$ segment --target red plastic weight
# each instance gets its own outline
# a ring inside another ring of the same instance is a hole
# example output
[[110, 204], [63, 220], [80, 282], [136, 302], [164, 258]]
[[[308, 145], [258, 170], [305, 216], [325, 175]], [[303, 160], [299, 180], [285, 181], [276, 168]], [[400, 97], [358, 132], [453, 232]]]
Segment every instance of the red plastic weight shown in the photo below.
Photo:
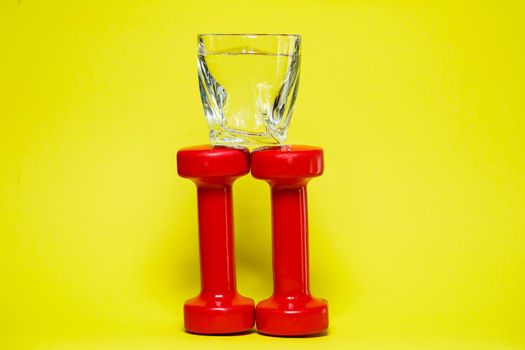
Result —
[[250, 165], [250, 156], [247, 149], [206, 146], [196, 146], [179, 150], [177, 154], [178, 174], [182, 177], [191, 179], [197, 185], [201, 282], [201, 291], [199, 295], [186, 301], [184, 305], [184, 322], [186, 331], [202, 334], [222, 334], [243, 332], [254, 327], [254, 300], [241, 296], [236, 289], [231, 188], [235, 179], [248, 173]]
[[308, 146], [282, 146], [255, 150], [251, 157], [251, 173], [256, 178], [265, 180], [270, 184], [272, 200], [273, 252], [274, 291], [271, 297], [258, 303], [256, 310], [256, 322], [258, 331], [264, 334], [280, 336], [294, 336], [309, 335], [321, 333], [328, 328], [328, 309], [326, 300], [314, 297], [310, 294], [309, 282], [308, 235], [307, 197], [306, 185], [310, 179], [321, 175], [323, 171], [323, 152], [321, 148]]

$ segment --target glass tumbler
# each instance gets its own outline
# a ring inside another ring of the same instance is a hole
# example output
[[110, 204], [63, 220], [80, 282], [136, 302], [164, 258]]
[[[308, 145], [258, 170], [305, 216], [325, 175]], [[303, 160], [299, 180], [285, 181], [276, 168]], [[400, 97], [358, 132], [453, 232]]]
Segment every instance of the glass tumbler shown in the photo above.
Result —
[[286, 139], [297, 93], [299, 80], [301, 47], [301, 36], [293, 34], [199, 34], [198, 39], [198, 71], [200, 95], [209, 129], [210, 142], [215, 145], [240, 146], [250, 147], [283, 144]]

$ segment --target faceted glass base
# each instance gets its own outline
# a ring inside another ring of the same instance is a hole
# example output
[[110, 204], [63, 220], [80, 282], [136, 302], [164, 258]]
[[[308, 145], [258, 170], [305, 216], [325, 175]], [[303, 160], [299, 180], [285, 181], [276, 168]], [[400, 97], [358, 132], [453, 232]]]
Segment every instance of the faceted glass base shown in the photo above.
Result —
[[210, 143], [214, 145], [221, 145], [235, 147], [247, 147], [251, 148], [256, 146], [271, 145], [281, 144], [286, 138], [286, 134], [281, 137], [277, 138], [268, 133], [257, 133], [259, 134], [247, 133], [236, 130], [220, 130], [216, 127], [210, 130], [209, 135]]

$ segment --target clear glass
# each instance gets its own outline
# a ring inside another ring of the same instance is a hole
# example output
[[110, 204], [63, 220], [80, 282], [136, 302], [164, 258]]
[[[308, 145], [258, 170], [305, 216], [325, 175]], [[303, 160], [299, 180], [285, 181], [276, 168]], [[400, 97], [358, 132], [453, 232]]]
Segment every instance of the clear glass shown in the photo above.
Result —
[[285, 143], [298, 89], [300, 66], [301, 36], [292, 34], [200, 34], [198, 38], [198, 70], [200, 94], [209, 129], [210, 143], [217, 145], [244, 146], [250, 147]]

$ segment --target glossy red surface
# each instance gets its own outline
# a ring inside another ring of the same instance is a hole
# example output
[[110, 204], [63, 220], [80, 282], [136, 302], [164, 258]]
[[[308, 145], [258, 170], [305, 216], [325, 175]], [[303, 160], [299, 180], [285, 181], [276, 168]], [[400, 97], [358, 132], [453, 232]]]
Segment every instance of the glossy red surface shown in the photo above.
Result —
[[189, 147], [180, 149], [177, 154], [178, 173], [181, 177], [190, 178], [206, 178], [211, 181], [220, 180], [224, 178], [234, 178], [245, 175], [249, 172], [250, 164], [250, 155], [248, 150], [244, 148], [234, 148], [218, 146], [205, 145]]
[[281, 183], [285, 180], [295, 179], [302, 180], [322, 175], [324, 167], [323, 158], [323, 152], [321, 148], [312, 146], [296, 145], [286, 145], [284, 146], [260, 148], [252, 152], [251, 159], [252, 159], [251, 170], [252, 175], [257, 178], [271, 180], [275, 180], [279, 179]]
[[243, 332], [252, 328], [254, 324], [254, 300], [239, 295], [236, 288], [234, 256], [233, 223], [231, 185], [236, 178], [249, 173], [249, 152], [245, 149], [205, 146], [198, 146], [181, 149], [177, 154], [178, 172], [180, 176], [193, 180], [197, 187], [198, 201], [199, 241], [201, 277], [201, 291], [199, 295], [187, 301], [184, 306], [184, 315], [185, 329], [190, 332], [202, 334], [218, 334]]
[[328, 329], [328, 309], [326, 300], [313, 297], [310, 293], [309, 282], [308, 234], [307, 193], [306, 187], [308, 180], [323, 173], [323, 153], [321, 148], [305, 146], [284, 146], [257, 150], [252, 153], [251, 166], [252, 175], [256, 178], [268, 181], [271, 187], [272, 201], [273, 257], [274, 288], [273, 295], [268, 299], [261, 301], [256, 308], [256, 318], [257, 328], [261, 333], [280, 336], [296, 336], [318, 334]]

